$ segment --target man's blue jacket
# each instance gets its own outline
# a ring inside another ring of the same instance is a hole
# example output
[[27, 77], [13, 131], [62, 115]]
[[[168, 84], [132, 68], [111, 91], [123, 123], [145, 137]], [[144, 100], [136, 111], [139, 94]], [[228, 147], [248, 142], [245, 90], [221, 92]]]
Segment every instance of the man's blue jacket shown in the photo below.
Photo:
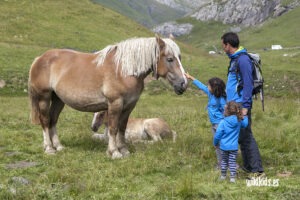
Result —
[[[232, 101], [239, 102], [237, 103], [242, 103], [242, 107], [244, 108], [251, 109], [252, 107], [252, 98], [253, 82], [253, 78], [252, 74], [253, 70], [253, 65], [249, 57], [246, 53], [248, 53], [246, 49], [242, 47], [241, 47], [233, 54], [229, 54], [228, 56], [231, 60], [230, 59], [230, 64], [227, 82], [226, 85], [227, 102]], [[239, 81], [242, 86], [242, 89], [238, 93], [237, 88], [239, 84], [239, 83]], [[236, 68], [239, 67], [238, 74], [238, 79], [237, 77]]]

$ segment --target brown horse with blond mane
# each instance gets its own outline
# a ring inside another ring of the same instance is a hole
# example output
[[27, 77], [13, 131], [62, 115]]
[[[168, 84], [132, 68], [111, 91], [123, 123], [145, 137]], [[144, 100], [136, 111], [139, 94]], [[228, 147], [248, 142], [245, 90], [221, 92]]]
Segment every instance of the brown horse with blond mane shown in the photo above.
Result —
[[35, 59], [30, 69], [29, 76], [29, 96], [31, 103], [31, 117], [32, 123], [41, 124], [43, 131], [45, 153], [52, 154], [63, 149], [63, 147], [59, 140], [56, 128], [58, 118], [65, 104], [79, 111], [90, 112], [108, 111], [108, 119], [109, 141], [107, 153], [113, 158], [121, 158], [129, 155], [124, 136], [128, 119], [138, 100], [144, 87], [144, 80], [152, 71], [156, 80], [160, 77], [166, 78], [174, 88], [176, 94], [181, 94], [186, 90], [187, 82], [181, 62], [180, 55], [180, 50], [176, 43], [170, 39], [162, 39], [157, 36], [152, 38], [132, 38], [113, 45], [108, 46], [102, 50], [95, 53], [84, 53], [72, 50], [60, 49], [56, 49], [50, 50]]

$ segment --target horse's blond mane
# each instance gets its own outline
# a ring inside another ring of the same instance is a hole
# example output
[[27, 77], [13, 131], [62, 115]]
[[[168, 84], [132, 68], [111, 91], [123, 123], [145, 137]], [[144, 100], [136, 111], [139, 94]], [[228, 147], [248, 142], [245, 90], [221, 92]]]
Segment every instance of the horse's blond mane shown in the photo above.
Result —
[[[106, 57], [111, 51], [115, 50], [114, 61], [117, 67], [121, 66], [122, 67], [121, 71], [123, 76], [138, 76], [147, 72], [153, 67], [156, 69], [160, 53], [159, 45], [156, 40], [156, 38], [133, 38], [121, 42], [114, 45], [110, 45], [106, 47], [102, 50], [95, 53], [98, 54], [96, 61], [98, 66], [101, 66], [104, 62]], [[180, 54], [180, 50], [176, 43], [169, 39], [162, 39], [166, 43], [165, 54], [173, 54], [177, 59]]]

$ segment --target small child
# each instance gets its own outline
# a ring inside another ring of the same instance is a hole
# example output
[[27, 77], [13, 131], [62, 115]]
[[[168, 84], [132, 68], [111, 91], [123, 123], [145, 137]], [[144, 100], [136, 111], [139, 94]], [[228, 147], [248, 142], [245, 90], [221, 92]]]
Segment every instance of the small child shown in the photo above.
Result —
[[234, 183], [236, 175], [236, 161], [238, 153], [238, 141], [239, 133], [241, 128], [246, 128], [248, 125], [248, 117], [242, 115], [242, 110], [241, 105], [233, 101], [229, 101], [225, 106], [224, 119], [220, 122], [215, 135], [213, 144], [217, 148], [218, 146], [221, 151], [221, 175], [220, 179], [225, 181], [228, 167], [229, 165], [230, 177], [230, 182]]
[[[212, 129], [213, 137], [214, 137], [218, 125], [223, 118], [224, 107], [226, 103], [226, 98], [225, 85], [224, 81], [219, 78], [215, 77], [211, 78], [208, 82], [208, 86], [205, 85], [195, 78], [187, 73], [185, 74], [187, 78], [193, 80], [193, 84], [208, 95], [208, 103], [207, 108], [210, 121], [212, 125]], [[217, 164], [217, 168], [221, 169], [220, 168], [221, 164], [221, 154], [220, 150], [216, 147]]]

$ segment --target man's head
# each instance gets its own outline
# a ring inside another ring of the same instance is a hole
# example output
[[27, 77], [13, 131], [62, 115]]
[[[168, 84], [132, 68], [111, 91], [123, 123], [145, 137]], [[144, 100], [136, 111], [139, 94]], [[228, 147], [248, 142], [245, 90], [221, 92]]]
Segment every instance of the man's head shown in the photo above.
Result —
[[233, 32], [227, 32], [229, 33], [225, 33], [221, 38], [222, 42], [222, 47], [224, 51], [225, 52], [231, 54], [233, 54], [239, 47], [239, 38], [237, 34]]

